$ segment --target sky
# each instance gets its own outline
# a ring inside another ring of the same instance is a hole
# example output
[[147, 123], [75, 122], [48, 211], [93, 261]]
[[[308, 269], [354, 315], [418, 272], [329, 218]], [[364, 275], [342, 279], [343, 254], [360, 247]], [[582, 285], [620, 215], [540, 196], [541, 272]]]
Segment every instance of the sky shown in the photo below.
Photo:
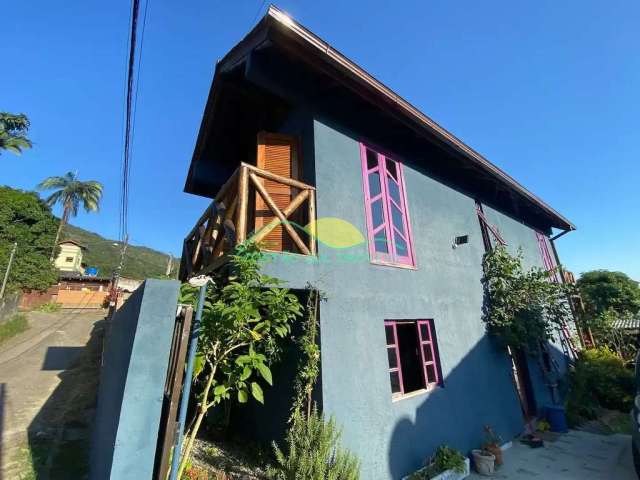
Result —
[[[621, 270], [640, 281], [640, 229], [639, 160], [640, 154], [640, 3], [631, 1], [539, 0], [532, 2], [458, 0], [364, 1], [338, 1], [284, 0], [276, 4], [512, 176], [576, 224], [577, 229], [556, 242], [563, 265], [578, 274], [593, 269]], [[72, 223], [112, 239], [118, 236], [119, 188], [123, 143], [124, 88], [130, 1], [114, 0], [107, 2], [29, 0], [3, 5], [0, 88], [0, 111], [23, 112], [31, 118], [34, 147], [18, 158], [7, 152], [0, 157], [0, 183], [29, 190], [45, 177], [76, 170], [82, 180], [98, 180], [106, 186], [100, 214], [80, 214]], [[130, 193], [129, 228], [131, 242], [180, 255], [182, 240], [209, 202], [205, 199], [182, 192], [216, 61], [249, 31], [268, 7], [259, 0], [190, 0], [185, 2], [148, 0], [135, 120]]]

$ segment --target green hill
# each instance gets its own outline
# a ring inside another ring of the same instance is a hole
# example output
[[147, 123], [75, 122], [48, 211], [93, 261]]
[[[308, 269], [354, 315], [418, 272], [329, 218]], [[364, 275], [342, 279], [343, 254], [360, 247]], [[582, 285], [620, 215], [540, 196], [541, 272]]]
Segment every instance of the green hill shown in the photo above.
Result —
[[[115, 245], [116, 241], [105, 238], [95, 233], [70, 225], [65, 225], [60, 239], [73, 239], [88, 248], [83, 254], [83, 262], [86, 266], [99, 268], [98, 275], [102, 277], [110, 277], [113, 271], [119, 265], [121, 248], [119, 243]], [[137, 279], [165, 277], [166, 269], [169, 255], [146, 247], [129, 245], [125, 256], [122, 276]], [[175, 278], [179, 263], [179, 259], [174, 259], [171, 277]]]

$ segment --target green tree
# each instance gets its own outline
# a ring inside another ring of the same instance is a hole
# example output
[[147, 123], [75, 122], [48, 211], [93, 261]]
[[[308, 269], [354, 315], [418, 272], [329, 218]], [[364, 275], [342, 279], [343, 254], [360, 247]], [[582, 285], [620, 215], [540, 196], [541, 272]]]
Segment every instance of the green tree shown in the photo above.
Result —
[[40, 199], [36, 193], [18, 190], [7, 187], [0, 187], [0, 275], [3, 275], [7, 266], [9, 254], [14, 242], [18, 244], [15, 258], [10, 272], [9, 285], [11, 289], [24, 289], [43, 290], [54, 284], [57, 278], [56, 272], [49, 258], [50, 247], [55, 237], [57, 225], [57, 220], [52, 214], [49, 207]]
[[102, 184], [96, 181], [80, 181], [77, 176], [77, 173], [69, 172], [63, 176], [56, 176], [50, 177], [41, 182], [37, 187], [39, 191], [56, 190], [45, 199], [47, 205], [52, 206], [59, 203], [62, 206], [63, 212], [56, 235], [51, 256], [53, 258], [62, 228], [68, 222], [70, 217], [76, 217], [81, 205], [86, 212], [99, 211], [99, 204], [102, 197], [103, 188]]
[[[253, 243], [236, 246], [236, 252], [229, 258], [233, 275], [226, 284], [226, 278], [219, 278], [213, 288], [209, 290], [203, 309], [202, 324], [198, 347], [199, 360], [195, 374], [196, 379], [204, 388], [199, 396], [193, 428], [187, 434], [178, 474], [181, 479], [190, 456], [194, 441], [208, 411], [225, 400], [245, 403], [252, 397], [262, 404], [264, 400], [261, 382], [272, 383], [270, 366], [279, 359], [281, 351], [281, 340], [289, 336], [293, 320], [302, 315], [302, 307], [297, 297], [281, 286], [282, 281], [260, 273], [261, 252]], [[181, 300], [193, 302], [195, 295], [187, 289]]]
[[31, 148], [32, 144], [30, 140], [26, 137], [30, 124], [28, 118], [23, 114], [16, 115], [5, 112], [0, 112], [0, 154], [4, 150], [10, 151], [18, 155], [21, 154], [23, 149]]
[[577, 282], [585, 307], [587, 315], [592, 318], [611, 310], [621, 314], [629, 313], [636, 314], [640, 309], [640, 288], [638, 283], [630, 278], [625, 273], [603, 270], [596, 270], [583, 273]]

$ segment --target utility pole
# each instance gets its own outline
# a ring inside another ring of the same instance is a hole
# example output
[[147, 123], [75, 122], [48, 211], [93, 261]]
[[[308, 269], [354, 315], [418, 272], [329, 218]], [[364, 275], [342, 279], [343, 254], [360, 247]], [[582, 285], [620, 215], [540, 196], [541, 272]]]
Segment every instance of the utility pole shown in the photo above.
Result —
[[165, 275], [168, 277], [171, 275], [173, 258], [172, 254], [169, 254], [167, 266]]
[[4, 296], [5, 289], [8, 281], [10, 271], [13, 261], [17, 248], [17, 242], [14, 242], [13, 246], [5, 273], [1, 288], [0, 289], [0, 298], [1, 300]]
[[120, 276], [124, 263], [125, 256], [128, 244], [128, 235], [126, 235], [122, 244], [120, 255], [120, 261], [118, 267], [114, 271], [112, 276], [110, 301], [109, 316], [111, 316], [117, 307], [118, 295], [118, 283]]

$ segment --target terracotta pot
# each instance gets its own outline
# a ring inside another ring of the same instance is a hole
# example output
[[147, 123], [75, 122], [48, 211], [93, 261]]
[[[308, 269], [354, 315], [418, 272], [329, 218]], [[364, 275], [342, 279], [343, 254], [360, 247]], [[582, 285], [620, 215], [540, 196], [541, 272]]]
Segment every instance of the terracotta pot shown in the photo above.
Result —
[[495, 444], [486, 444], [485, 446], [484, 444], [484, 449], [489, 452], [495, 456], [495, 464], [498, 465], [502, 465], [503, 463], [502, 455], [502, 451], [499, 445]]

